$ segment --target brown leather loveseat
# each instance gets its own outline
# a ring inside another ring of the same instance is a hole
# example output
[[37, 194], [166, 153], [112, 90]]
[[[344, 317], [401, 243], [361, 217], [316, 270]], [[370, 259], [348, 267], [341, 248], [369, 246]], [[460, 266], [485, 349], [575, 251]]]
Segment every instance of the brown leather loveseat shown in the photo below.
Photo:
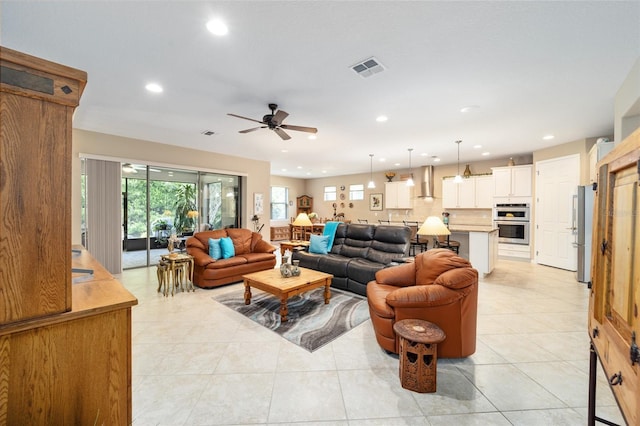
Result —
[[[277, 248], [263, 240], [261, 235], [248, 229], [236, 228], [199, 232], [186, 240], [187, 253], [194, 257], [194, 269], [193, 280], [195, 285], [204, 288], [209, 288], [240, 281], [245, 274], [275, 268], [276, 258], [274, 252]], [[209, 247], [208, 242], [209, 238], [218, 239], [230, 236], [234, 246], [235, 256], [225, 259], [215, 259], [209, 256]]]
[[399, 347], [398, 340], [393, 330], [393, 324], [403, 319], [422, 319], [438, 325], [446, 334], [446, 339], [438, 345], [438, 357], [449, 358], [467, 357], [475, 352], [478, 290], [478, 273], [467, 260], [456, 255], [453, 251], [446, 249], [433, 249], [417, 255], [414, 263], [407, 263], [381, 270], [376, 273], [376, 280], [367, 284], [367, 292], [370, 314], [377, 341], [382, 348], [390, 352], [398, 353]]

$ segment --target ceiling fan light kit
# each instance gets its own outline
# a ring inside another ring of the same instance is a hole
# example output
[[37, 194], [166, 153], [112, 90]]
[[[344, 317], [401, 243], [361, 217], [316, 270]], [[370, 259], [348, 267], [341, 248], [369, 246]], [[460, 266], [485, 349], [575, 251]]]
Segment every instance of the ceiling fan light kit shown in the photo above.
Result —
[[277, 134], [284, 140], [288, 140], [292, 138], [282, 129], [288, 130], [299, 131], [310, 133], [317, 133], [317, 129], [312, 127], [301, 126], [282, 124], [285, 118], [289, 115], [287, 112], [280, 110], [276, 111], [279, 105], [273, 103], [269, 103], [268, 106], [272, 113], [264, 115], [261, 121], [246, 117], [230, 113], [228, 115], [262, 124], [262, 126], [247, 129], [239, 131], [239, 133], [249, 133], [260, 129], [267, 128], [274, 131]]

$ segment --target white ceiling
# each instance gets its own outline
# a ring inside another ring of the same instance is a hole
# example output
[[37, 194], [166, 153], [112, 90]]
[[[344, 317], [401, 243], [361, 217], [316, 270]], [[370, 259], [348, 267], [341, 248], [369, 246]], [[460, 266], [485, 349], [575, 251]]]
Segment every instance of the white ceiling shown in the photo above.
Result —
[[[269, 161], [273, 174], [304, 178], [369, 172], [369, 153], [374, 154], [374, 171], [409, 167], [409, 148], [413, 148], [412, 167], [431, 163], [435, 155], [445, 164], [456, 163], [456, 139], [461, 139], [461, 163], [512, 156], [584, 138], [612, 135], [614, 95], [640, 54], [640, 2], [559, 2], [253, 1], [206, 2], [190, 1], [3, 1], [1, 5], [1, 45], [87, 71], [89, 80], [73, 125], [77, 128]], [[261, 120], [271, 101], [290, 114], [284, 124], [318, 127], [317, 141], [308, 140], [307, 133], [290, 131], [291, 140], [284, 141], [268, 128], [244, 135], [237, 132], [258, 124], [228, 116], [227, 112]], [[374, 55], [387, 69], [366, 79], [358, 76], [349, 66]], [[226, 37], [215, 37], [204, 26], [211, 17], [223, 18], [230, 29]], [[148, 93], [143, 86], [152, 80], [165, 86], [162, 94]], [[376, 123], [375, 118], [382, 113], [390, 118], [386, 123]], [[552, 141], [541, 140], [546, 133], [556, 135]], [[212, 137], [200, 134], [204, 129], [216, 132]], [[461, 107], [480, 107], [461, 114]]]

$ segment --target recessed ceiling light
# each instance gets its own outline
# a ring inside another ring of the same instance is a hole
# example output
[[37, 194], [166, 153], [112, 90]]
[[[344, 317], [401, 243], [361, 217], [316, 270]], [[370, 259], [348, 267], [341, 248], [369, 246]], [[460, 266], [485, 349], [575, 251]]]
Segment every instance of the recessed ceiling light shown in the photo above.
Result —
[[394, 163], [394, 166], [400, 166], [400, 163]]
[[439, 157], [435, 156], [432, 156], [433, 161], [435, 162], [439, 162], [441, 161]]
[[485, 156], [489, 156], [490, 154], [490, 152], [484, 152], [480, 155]]
[[428, 156], [428, 153], [422, 153], [419, 155], [424, 156]]
[[380, 157], [379, 162], [386, 162], [386, 158], [381, 158]]
[[163, 87], [156, 83], [151, 82], [153, 83], [149, 83], [145, 86], [146, 90], [147, 90], [154, 93], [159, 93], [163, 92]]
[[282, 153], [286, 153], [289, 151], [285, 149], [282, 149], [281, 151]]
[[482, 145], [481, 145], [477, 144], [479, 145], [474, 145], [473, 147], [474, 149], [478, 149], [482, 148]]
[[383, 115], [379, 116], [376, 119], [377, 122], [386, 122], [388, 119], [388, 117]]
[[228, 32], [228, 28], [225, 23], [220, 20], [221, 19], [213, 19], [209, 21], [208, 21], [206, 25], [207, 29], [213, 34], [218, 36], [222, 36], [227, 34]]
[[300, 166], [297, 166], [297, 169], [301, 169], [304, 167]]
[[310, 135], [309, 134], [308, 139], [312, 140], [316, 140], [317, 138], [317, 136], [315, 135]]
[[328, 172], [325, 170], [323, 170], [320, 172], [325, 174]]
[[479, 109], [480, 107], [476, 105], [468, 105], [470, 106], [466, 106], [460, 109], [460, 112], [465, 113], [473, 111]]
[[288, 169], [284, 168], [280, 170], [283, 172], [286, 172], [287, 170]]
[[542, 140], [549, 140], [554, 139], [555, 136], [550, 134], [548, 135], [543, 136]]
[[306, 175], [309, 175], [307, 176], [311, 175], [311, 172], [307, 172]]

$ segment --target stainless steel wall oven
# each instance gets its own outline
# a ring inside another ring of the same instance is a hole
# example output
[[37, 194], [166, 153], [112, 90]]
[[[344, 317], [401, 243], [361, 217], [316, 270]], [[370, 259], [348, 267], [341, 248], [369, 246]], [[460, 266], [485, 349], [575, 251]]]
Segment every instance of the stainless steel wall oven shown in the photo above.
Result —
[[498, 230], [498, 242], [504, 243], [528, 245], [530, 240], [529, 234], [530, 232], [530, 208], [528, 204], [496, 204], [494, 210], [494, 222]]

